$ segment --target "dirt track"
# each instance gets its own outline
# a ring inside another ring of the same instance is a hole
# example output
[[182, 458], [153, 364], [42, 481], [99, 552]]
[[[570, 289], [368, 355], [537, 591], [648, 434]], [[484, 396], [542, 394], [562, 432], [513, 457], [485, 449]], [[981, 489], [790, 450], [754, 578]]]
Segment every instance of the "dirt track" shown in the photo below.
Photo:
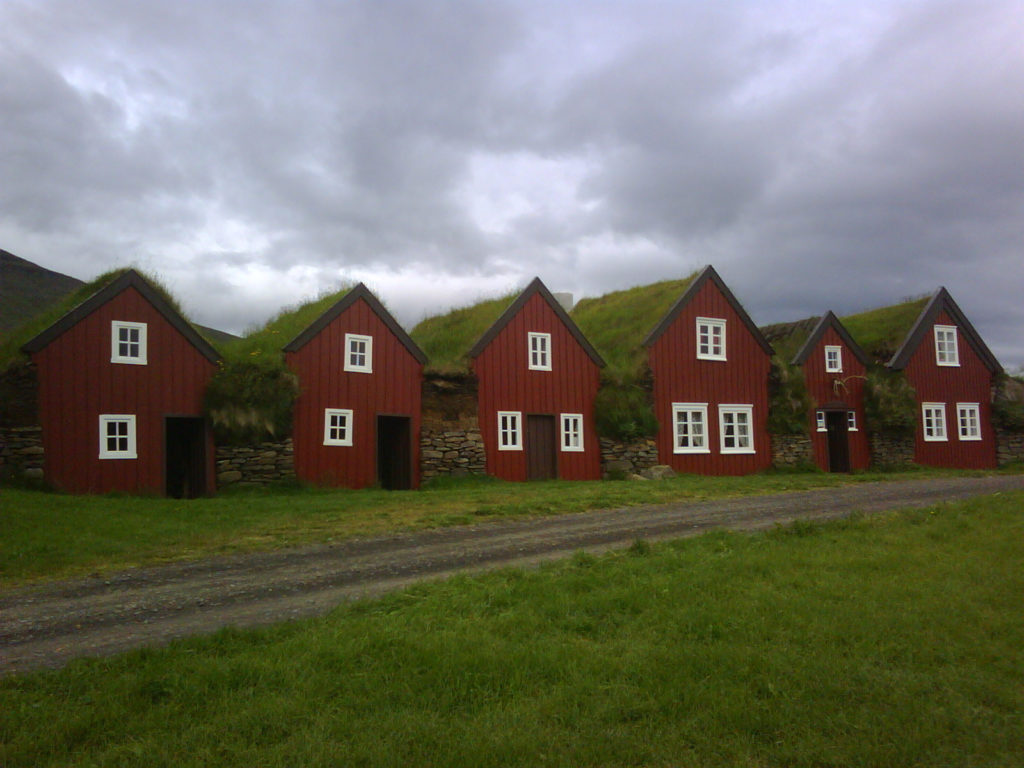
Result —
[[901, 507], [929, 505], [982, 494], [1024, 489], [1024, 475], [973, 478], [935, 479], [866, 484], [835, 489], [631, 508], [447, 529], [266, 553], [249, 554], [169, 566], [131, 570], [115, 575], [12, 590], [0, 595], [0, 675], [62, 665], [74, 657], [112, 654], [140, 646], [161, 644], [175, 638], [210, 632], [225, 626], [253, 626], [324, 613], [344, 600], [386, 592], [425, 578], [436, 578], [460, 571], [509, 565], [526, 566], [581, 550], [593, 552], [627, 546], [637, 539], [655, 540], [695, 535], [716, 528], [755, 530], [799, 519], [822, 520]]

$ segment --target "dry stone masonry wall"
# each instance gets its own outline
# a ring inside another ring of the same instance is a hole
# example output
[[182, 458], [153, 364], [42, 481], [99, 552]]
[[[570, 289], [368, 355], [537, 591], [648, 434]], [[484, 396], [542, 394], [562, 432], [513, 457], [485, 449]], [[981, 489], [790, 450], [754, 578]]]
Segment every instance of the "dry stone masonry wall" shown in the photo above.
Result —
[[486, 464], [484, 445], [479, 430], [473, 429], [423, 430], [421, 438], [421, 476], [424, 481], [441, 476], [451, 476], [456, 477], [474, 474], [485, 474]]
[[659, 464], [658, 457], [658, 451], [654, 440], [646, 438], [624, 443], [605, 438], [600, 438], [602, 476], [606, 478], [613, 477], [629, 477], [640, 474]]
[[41, 428], [37, 426], [0, 428], [0, 475], [12, 475], [38, 479], [42, 479], [45, 455], [41, 435]]
[[810, 437], [805, 434], [797, 434], [793, 435], [771, 435], [772, 462], [775, 467], [799, 467], [813, 464], [813, 447]]
[[275, 482], [295, 479], [293, 448], [291, 438], [278, 442], [265, 442], [251, 446], [220, 446], [216, 450], [217, 487], [222, 487], [235, 484], [248, 485], [264, 485]]
[[996, 434], [997, 448], [997, 461], [1000, 466], [1013, 462], [1024, 462], [1024, 433], [1016, 432], [1010, 432], [1003, 430], [997, 430]]
[[875, 433], [870, 436], [871, 468], [876, 469], [896, 468], [911, 465], [914, 460], [915, 441], [913, 436], [892, 435], [881, 433]]

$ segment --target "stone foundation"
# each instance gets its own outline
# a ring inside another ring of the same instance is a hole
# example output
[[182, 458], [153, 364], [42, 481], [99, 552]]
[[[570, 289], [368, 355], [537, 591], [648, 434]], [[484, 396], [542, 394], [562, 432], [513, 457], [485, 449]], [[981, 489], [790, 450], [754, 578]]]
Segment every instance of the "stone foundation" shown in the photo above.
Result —
[[778, 468], [791, 468], [801, 466], [813, 465], [813, 447], [810, 437], [804, 433], [794, 435], [771, 435], [772, 465]]
[[996, 430], [997, 462], [1000, 466], [1013, 462], [1024, 462], [1024, 433], [1006, 431], [999, 429]]
[[216, 450], [216, 470], [218, 488], [234, 484], [261, 485], [282, 481], [293, 480], [295, 476], [292, 440], [290, 438], [280, 442], [266, 442], [251, 446], [219, 446]]
[[871, 454], [870, 463], [872, 469], [880, 469], [904, 467], [914, 463], [915, 441], [913, 436], [892, 435], [881, 433], [872, 433], [870, 437], [870, 450]]
[[485, 448], [478, 428], [450, 429], [422, 430], [420, 443], [421, 449], [420, 455], [421, 477], [423, 481], [440, 476], [464, 476], [472, 474], [485, 474], [486, 470]]
[[24, 427], [0, 428], [0, 476], [13, 475], [34, 478], [42, 478], [45, 455], [41, 435], [41, 426], [26, 426]]
[[641, 474], [646, 470], [659, 464], [658, 450], [654, 440], [646, 438], [624, 443], [605, 438], [600, 439], [602, 477], [607, 479], [610, 475], [618, 475], [628, 477]]

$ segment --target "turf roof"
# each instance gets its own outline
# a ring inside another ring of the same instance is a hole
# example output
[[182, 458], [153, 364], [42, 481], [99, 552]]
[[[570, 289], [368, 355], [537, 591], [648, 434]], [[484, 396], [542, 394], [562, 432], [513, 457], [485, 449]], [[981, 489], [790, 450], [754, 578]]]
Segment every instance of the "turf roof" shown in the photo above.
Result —
[[870, 310], [841, 318], [843, 324], [869, 357], [879, 364], [888, 363], [904, 341], [931, 297], [927, 296], [913, 299], [897, 304]]
[[471, 369], [468, 353], [473, 346], [491, 327], [520, 294], [520, 289], [499, 297], [483, 300], [470, 306], [454, 309], [444, 314], [426, 318], [414, 327], [410, 335], [427, 356], [429, 370], [441, 373], [464, 373]]
[[818, 316], [785, 323], [780, 323], [764, 326], [759, 329], [774, 349], [779, 359], [784, 362], [789, 363], [805, 343], [820, 320]]

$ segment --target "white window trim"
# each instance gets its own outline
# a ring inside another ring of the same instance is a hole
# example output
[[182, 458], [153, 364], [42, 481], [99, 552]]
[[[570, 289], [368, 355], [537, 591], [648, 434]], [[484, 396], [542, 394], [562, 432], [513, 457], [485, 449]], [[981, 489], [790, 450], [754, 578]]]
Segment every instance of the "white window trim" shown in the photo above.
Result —
[[[501, 411], [497, 411], [497, 445], [499, 451], [503, 451], [522, 450], [522, 412]], [[502, 423], [503, 417], [507, 417], [513, 420], [512, 425], [508, 431], [513, 439], [509, 444], [502, 445]]]
[[[727, 353], [726, 319], [718, 318], [696, 317], [696, 345], [697, 359], [706, 360], [710, 360], [725, 361]], [[717, 327], [721, 329], [721, 354], [707, 353], [701, 353], [701, 330], [702, 326]]]
[[[560, 439], [561, 450], [565, 452], [584, 452], [583, 414], [574, 413], [562, 413], [560, 417], [561, 430]], [[575, 436], [579, 444], [573, 446], [567, 445], [567, 437]]]
[[857, 424], [857, 416], [855, 410], [847, 410], [847, 428], [848, 432], [852, 432], [859, 431]]
[[[146, 365], [148, 352], [147, 335], [147, 324], [143, 323], [113, 320], [111, 324], [111, 363], [123, 364]], [[139, 331], [139, 356], [121, 356], [119, 346], [119, 329], [135, 329]]]
[[[946, 403], [922, 403], [922, 433], [924, 441], [931, 442], [948, 442], [948, 428], [946, 420]], [[933, 421], [936, 426], [941, 426], [941, 434], [935, 434], [929, 436], [927, 428], [927, 415], [929, 411], [935, 411], [941, 414], [941, 418], [937, 420], [933, 417]]]
[[[527, 356], [528, 366], [529, 370], [548, 371], [552, 371], [551, 338], [551, 333], [532, 332], [528, 332]], [[540, 342], [539, 351], [543, 362], [535, 364], [533, 361], [534, 341], [536, 340]]]
[[[353, 445], [353, 433], [354, 429], [353, 416], [353, 411], [349, 409], [326, 408], [324, 414], [324, 437], [323, 444], [326, 446], [336, 446], [349, 447]], [[331, 438], [330, 434], [331, 430], [331, 420], [332, 416], [345, 416], [345, 439]]]
[[[136, 414], [100, 414], [99, 419], [99, 459], [137, 459]], [[123, 423], [128, 424], [127, 435], [127, 449], [123, 451], [110, 451], [107, 446], [107, 425], [113, 423]]]
[[[946, 367], [959, 367], [959, 336], [956, 326], [942, 325], [935, 325], [933, 329], [936, 359], [936, 365]], [[942, 361], [940, 358], [940, 332], [948, 333], [952, 333], [952, 361]]]
[[[707, 417], [708, 407], [707, 403], [672, 403], [673, 454], [706, 454], [711, 452], [708, 418]], [[703, 446], [699, 447], [688, 446], [684, 447], [679, 446], [678, 420], [677, 415], [682, 412], [692, 413], [698, 412], [702, 415], [703, 433]]]
[[816, 410], [816, 432], [827, 432], [827, 418], [824, 410]]
[[[753, 404], [724, 404], [718, 406], [719, 416], [720, 450], [722, 454], [755, 454], [754, 437]], [[726, 413], [744, 413], [747, 417], [749, 447], [726, 447], [725, 442], [726, 436], [725, 419]]]
[[[957, 415], [957, 431], [960, 441], [978, 441], [982, 440], [981, 429], [981, 416], [979, 403], [956, 403]], [[976, 434], [972, 435], [965, 435], [963, 428], [962, 417], [963, 411], [972, 411], [976, 425]]]
[[[345, 333], [344, 364], [344, 371], [350, 372], [367, 373], [372, 373], [373, 369], [373, 337], [365, 335]], [[365, 342], [365, 357], [366, 361], [364, 365], [358, 365], [351, 362], [352, 344], [355, 342]]]
[[[825, 345], [825, 369], [827, 373], [843, 373], [842, 348], [843, 347], [835, 345]], [[836, 366], [830, 366], [829, 364], [829, 352], [835, 352]]]

